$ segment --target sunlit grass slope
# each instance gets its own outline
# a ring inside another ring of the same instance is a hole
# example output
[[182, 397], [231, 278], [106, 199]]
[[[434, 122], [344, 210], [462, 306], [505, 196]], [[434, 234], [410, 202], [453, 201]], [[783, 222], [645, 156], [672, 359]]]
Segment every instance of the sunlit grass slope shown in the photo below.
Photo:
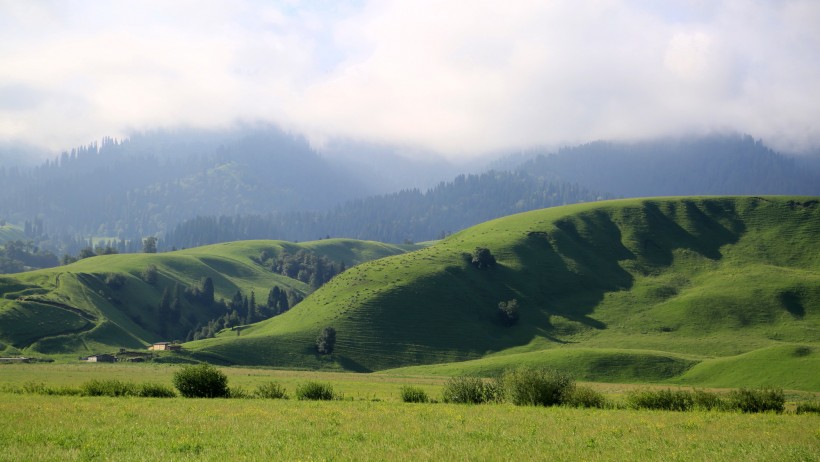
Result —
[[[126, 254], [92, 257], [67, 266], [17, 274], [0, 276], [0, 353], [32, 353], [72, 355], [108, 351], [116, 347], [139, 348], [150, 342], [173, 339], [160, 336], [156, 310], [163, 292], [166, 288], [194, 286], [207, 276], [213, 279], [217, 298], [230, 299], [239, 289], [247, 295], [254, 290], [259, 304], [263, 304], [273, 285], [307, 294], [311, 289], [300, 281], [273, 273], [253, 261], [264, 249], [276, 255], [282, 252], [295, 253], [303, 248], [349, 266], [372, 259], [405, 252], [402, 248], [381, 243], [338, 239], [329, 239], [299, 244], [279, 241], [247, 241], [219, 244], [160, 254]], [[180, 324], [174, 328], [176, 332], [183, 332], [222, 313], [184, 300]], [[157, 284], [147, 284], [141, 275], [151, 264], [157, 267]], [[120, 287], [113, 287], [105, 282], [108, 274], [121, 274], [126, 282]]]
[[[815, 362], [820, 340], [820, 205], [816, 198], [784, 197], [638, 199], [582, 204], [523, 213], [475, 226], [419, 251], [369, 262], [343, 273], [287, 314], [258, 324], [234, 338], [229, 336], [192, 343], [189, 347], [227, 362], [293, 367], [329, 366], [363, 371], [477, 359], [490, 355], [494, 370], [521, 360], [516, 354], [538, 352], [537, 357], [569, 367], [592, 379], [601, 380], [601, 358], [622, 356], [637, 364], [629, 374], [615, 367], [606, 375], [614, 379], [673, 379], [702, 363], [781, 345], [804, 345]], [[316, 335], [327, 325], [337, 329], [337, 349], [331, 357], [318, 357], [312, 348]], [[497, 321], [497, 303], [515, 298], [519, 302], [520, 320], [510, 328]], [[477, 247], [488, 247], [498, 260], [498, 267], [484, 271], [471, 266], [468, 255]], [[660, 359], [675, 365], [642, 373], [641, 364]]]

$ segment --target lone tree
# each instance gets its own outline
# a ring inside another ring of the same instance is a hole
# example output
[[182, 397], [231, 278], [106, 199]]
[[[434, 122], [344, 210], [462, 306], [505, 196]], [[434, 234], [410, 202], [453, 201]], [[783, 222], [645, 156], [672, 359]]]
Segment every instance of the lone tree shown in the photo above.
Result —
[[472, 255], [471, 263], [478, 269], [488, 269], [496, 266], [496, 260], [489, 249], [481, 247], [477, 247], [474, 251]]
[[511, 326], [517, 323], [519, 316], [517, 299], [513, 299], [508, 301], [503, 301], [498, 304], [498, 315], [501, 323], [507, 326]]
[[158, 268], [154, 265], [149, 265], [141, 274], [142, 279], [147, 283], [153, 285], [157, 283], [158, 277]]
[[316, 345], [318, 353], [325, 355], [333, 352], [335, 346], [336, 336], [336, 332], [335, 328], [331, 327], [325, 327], [317, 338], [316, 341]]
[[143, 253], [157, 253], [157, 238], [153, 236], [149, 236], [143, 240]]

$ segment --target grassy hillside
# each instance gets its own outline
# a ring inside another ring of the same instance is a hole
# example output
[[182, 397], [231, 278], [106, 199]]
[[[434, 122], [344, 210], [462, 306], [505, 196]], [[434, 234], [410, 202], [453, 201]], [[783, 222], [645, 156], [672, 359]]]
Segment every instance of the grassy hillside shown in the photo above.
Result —
[[[816, 198], [778, 197], [708, 198], [672, 198], [610, 201], [539, 210], [490, 221], [461, 232], [425, 249], [363, 264], [337, 277], [287, 314], [255, 325], [239, 337], [227, 336], [189, 344], [190, 348], [227, 362], [293, 367], [322, 365], [353, 370], [381, 370], [410, 365], [444, 363], [483, 358], [495, 368], [519, 362], [523, 356], [563, 364], [589, 379], [668, 380], [707, 382], [709, 364], [723, 357], [728, 363], [755, 373], [755, 362], [739, 356], [758, 351], [783, 360], [798, 346], [804, 353], [800, 365], [816, 365], [820, 343], [820, 251], [815, 237], [820, 236], [820, 204]], [[338, 333], [336, 350], [331, 357], [317, 357], [312, 344], [324, 326], [334, 326]], [[507, 327], [497, 319], [498, 303], [517, 299], [521, 317], [515, 326]], [[482, 271], [471, 265], [469, 255], [477, 246], [491, 249], [499, 265]], [[818, 386], [805, 372], [785, 372], [795, 377], [776, 377], [773, 381], [791, 381], [797, 389]], [[600, 372], [611, 358], [617, 358], [609, 373]], [[751, 379], [739, 372], [726, 382]], [[643, 373], [645, 364], [664, 364]]]
[[[404, 252], [404, 248], [379, 243], [338, 239], [298, 244], [279, 241], [242, 241], [159, 254], [125, 254], [101, 256], [84, 259], [67, 266], [17, 274], [0, 276], [0, 353], [72, 355], [109, 351], [113, 348], [141, 348], [149, 342], [181, 338], [195, 326], [223, 313], [224, 308], [199, 304], [183, 297], [180, 320], [163, 334], [158, 319], [157, 309], [164, 290], [196, 286], [207, 276], [213, 280], [216, 298], [230, 299], [239, 289], [246, 294], [255, 291], [258, 304], [264, 304], [268, 293], [274, 285], [305, 295], [312, 291], [308, 285], [298, 280], [274, 273], [253, 260], [264, 251], [271, 255], [292, 254], [304, 250], [349, 266], [372, 259]], [[157, 281], [151, 285], [144, 280], [143, 272], [152, 265], [157, 269]], [[118, 275], [120, 283], [111, 283], [111, 275]]]

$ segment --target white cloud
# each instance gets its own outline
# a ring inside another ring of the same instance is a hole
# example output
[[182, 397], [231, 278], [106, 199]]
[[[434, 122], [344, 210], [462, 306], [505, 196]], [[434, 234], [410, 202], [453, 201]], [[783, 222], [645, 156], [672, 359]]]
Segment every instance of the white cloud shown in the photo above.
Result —
[[25, 141], [60, 149], [134, 129], [179, 125], [219, 127], [241, 120], [269, 120], [318, 140], [336, 136], [416, 146], [457, 156], [496, 150], [606, 139], [626, 139], [721, 129], [744, 131], [791, 150], [820, 146], [820, 107], [811, 97], [820, 93], [820, 3], [811, 0], [773, 1], [744, 0], [651, 2], [647, 1], [452, 1], [404, 0], [351, 3], [188, 1], [120, 1], [106, 2], [0, 2], [0, 139]]

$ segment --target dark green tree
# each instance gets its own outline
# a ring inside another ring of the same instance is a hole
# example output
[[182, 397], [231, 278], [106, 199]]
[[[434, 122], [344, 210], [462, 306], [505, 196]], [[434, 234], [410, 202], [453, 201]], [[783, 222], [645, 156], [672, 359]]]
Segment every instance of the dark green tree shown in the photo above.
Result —
[[202, 282], [202, 290], [203, 300], [208, 304], [213, 304], [214, 301], [215, 291], [213, 280], [209, 277], [206, 277]]
[[91, 247], [88, 247], [81, 249], [78, 255], [78, 259], [83, 259], [92, 257], [97, 255]]
[[503, 301], [498, 304], [498, 316], [502, 324], [507, 326], [511, 326], [518, 322], [519, 316], [518, 304], [517, 299], [513, 299], [508, 301]]
[[169, 288], [166, 287], [163, 291], [161, 299], [158, 308], [158, 322], [161, 335], [166, 336], [171, 315], [171, 294]]
[[182, 315], [182, 309], [181, 294], [182, 290], [180, 284], [175, 284], [174, 288], [171, 302], [170, 307], [170, 321], [174, 323], [179, 323]]
[[157, 283], [158, 277], [158, 271], [156, 265], [149, 265], [142, 273], [142, 279], [147, 283], [153, 285]]
[[247, 322], [252, 323], [261, 320], [261, 316], [259, 316], [258, 312], [258, 308], [256, 303], [255, 294], [252, 289], [249, 301], [249, 309]]
[[157, 253], [157, 238], [153, 236], [150, 236], [143, 239], [143, 253]]
[[481, 269], [488, 269], [496, 266], [496, 260], [489, 249], [481, 247], [477, 247], [474, 251], [472, 255], [471, 262], [476, 268]]
[[319, 354], [326, 355], [332, 354], [333, 350], [334, 351], [336, 339], [336, 332], [335, 328], [329, 326], [324, 328], [319, 335], [316, 340], [316, 347]]

